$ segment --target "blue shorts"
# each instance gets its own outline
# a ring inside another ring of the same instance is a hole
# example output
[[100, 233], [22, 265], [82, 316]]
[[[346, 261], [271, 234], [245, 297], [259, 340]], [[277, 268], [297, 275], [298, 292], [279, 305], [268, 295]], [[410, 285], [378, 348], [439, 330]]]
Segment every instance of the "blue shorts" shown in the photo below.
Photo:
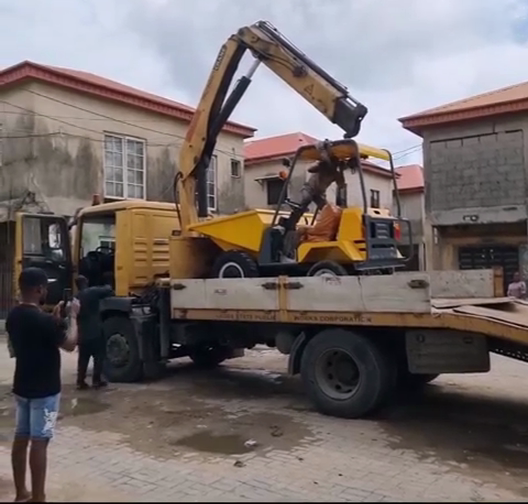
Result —
[[60, 393], [56, 395], [34, 399], [23, 398], [15, 395], [16, 405], [16, 417], [15, 438], [27, 438], [41, 440], [48, 440], [53, 437], [59, 409], [60, 397]]

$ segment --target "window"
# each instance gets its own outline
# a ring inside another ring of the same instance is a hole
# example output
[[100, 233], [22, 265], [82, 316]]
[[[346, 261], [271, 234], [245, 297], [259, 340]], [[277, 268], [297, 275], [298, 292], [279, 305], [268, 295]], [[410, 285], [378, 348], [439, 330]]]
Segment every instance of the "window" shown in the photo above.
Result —
[[90, 217], [82, 219], [81, 228], [81, 249], [80, 254], [81, 258], [86, 256], [89, 252], [97, 250], [99, 247], [106, 248], [111, 248], [115, 250], [115, 237], [116, 233], [115, 216], [98, 216], [96, 217]]
[[23, 250], [24, 254], [35, 255], [43, 255], [42, 225], [42, 221], [38, 218], [27, 217], [24, 219], [23, 232]]
[[231, 159], [231, 177], [236, 178], [240, 178], [242, 169], [241, 168], [241, 163], [239, 160], [235, 159]]
[[105, 196], [111, 198], [130, 198], [145, 199], [145, 168], [146, 164], [145, 141], [132, 138], [113, 135], [105, 135], [104, 140], [104, 163], [105, 185]]
[[65, 249], [69, 243], [64, 243], [63, 236], [64, 231], [60, 223], [52, 219], [36, 217], [24, 217], [23, 222], [23, 254], [28, 255], [43, 256], [50, 260], [61, 261], [65, 258]]
[[213, 155], [209, 166], [206, 173], [206, 182], [207, 196], [208, 208], [213, 211], [217, 210], [217, 156]]
[[[278, 179], [271, 179], [267, 181], [267, 205], [278, 205], [279, 199], [284, 183], [283, 179], [276, 178]], [[287, 196], [287, 190], [286, 192], [285, 199]]]
[[2, 166], [3, 162], [3, 148], [4, 144], [3, 133], [3, 126], [4, 125], [0, 124], [0, 166]]
[[103, 249], [109, 249], [115, 251], [115, 239], [111, 237], [110, 237], [103, 236], [99, 237], [99, 246]]
[[380, 191], [378, 190], [370, 190], [370, 207], [373, 208], [380, 208]]

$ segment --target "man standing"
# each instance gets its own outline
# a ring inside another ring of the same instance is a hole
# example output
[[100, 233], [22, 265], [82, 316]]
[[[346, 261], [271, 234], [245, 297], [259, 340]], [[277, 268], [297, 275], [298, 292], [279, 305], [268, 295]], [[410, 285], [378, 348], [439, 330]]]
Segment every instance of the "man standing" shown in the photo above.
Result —
[[[80, 391], [89, 388], [85, 380], [88, 366], [90, 358], [93, 358], [93, 367], [92, 384], [95, 389], [104, 388], [107, 384], [102, 378], [102, 373], [106, 350], [106, 341], [104, 337], [102, 325], [100, 317], [100, 300], [114, 295], [113, 288], [109, 285], [88, 287], [88, 279], [80, 274], [76, 279], [76, 284], [78, 291], [77, 296], [81, 305], [81, 309], [78, 317], [79, 333], [79, 348], [77, 378], [77, 387]], [[106, 276], [103, 280], [108, 284], [110, 283], [109, 276]]]
[[515, 272], [513, 277], [513, 281], [508, 285], [507, 296], [512, 297], [519, 299], [525, 299], [527, 292], [526, 283], [523, 281], [519, 272]]
[[[18, 281], [21, 298], [20, 303], [10, 311], [6, 323], [6, 327], [16, 362], [13, 387], [16, 403], [16, 424], [15, 435], [12, 447], [12, 467], [16, 494], [15, 501], [45, 502], [45, 484], [47, 465], [47, 447], [53, 435], [58, 412], [61, 388], [60, 370], [61, 362], [59, 347], [70, 352], [74, 350], [77, 344], [77, 326], [76, 319], [79, 309], [79, 301], [73, 301], [70, 308], [68, 331], [61, 317], [62, 302], [55, 307], [52, 314], [44, 313], [39, 306], [46, 297], [48, 279], [43, 269], [30, 267], [21, 272]], [[29, 461], [32, 493], [27, 490], [26, 481], [27, 452], [30, 441]]]

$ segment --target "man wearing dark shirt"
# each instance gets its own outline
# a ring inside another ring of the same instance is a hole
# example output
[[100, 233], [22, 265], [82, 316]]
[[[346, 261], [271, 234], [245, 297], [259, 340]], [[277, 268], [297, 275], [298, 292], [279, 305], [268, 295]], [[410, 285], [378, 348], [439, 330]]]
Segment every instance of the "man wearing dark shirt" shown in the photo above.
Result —
[[[88, 366], [90, 358], [93, 358], [93, 367], [92, 384], [94, 388], [100, 388], [108, 385], [102, 378], [103, 365], [106, 353], [106, 341], [104, 337], [100, 313], [100, 300], [114, 295], [113, 288], [109, 285], [89, 287], [86, 277], [79, 275], [76, 279], [76, 283], [78, 291], [78, 298], [82, 307], [78, 316], [79, 338], [79, 348], [77, 378], [77, 388], [80, 390], [88, 389], [88, 385], [85, 380]], [[108, 282], [108, 276], [103, 279]]]
[[[11, 310], [6, 321], [6, 327], [16, 362], [13, 389], [16, 401], [16, 427], [12, 450], [12, 462], [13, 474], [16, 491], [16, 501], [44, 502], [48, 444], [53, 435], [58, 412], [61, 388], [60, 369], [61, 363], [59, 347], [71, 352], [75, 349], [77, 342], [77, 331], [76, 316], [79, 310], [78, 300], [70, 305], [70, 321], [68, 332], [60, 314], [62, 303], [56, 306], [51, 315], [40, 310], [40, 304], [46, 297], [48, 280], [44, 271], [39, 268], [27, 268], [21, 272], [18, 281], [22, 302]], [[30, 442], [29, 464], [31, 473], [32, 493], [27, 492], [26, 480], [27, 450]]]

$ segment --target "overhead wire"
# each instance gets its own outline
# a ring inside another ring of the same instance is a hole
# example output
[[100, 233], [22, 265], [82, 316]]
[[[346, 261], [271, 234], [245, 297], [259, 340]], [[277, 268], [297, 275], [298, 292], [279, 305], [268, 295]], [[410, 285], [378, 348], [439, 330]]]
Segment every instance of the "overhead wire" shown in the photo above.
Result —
[[[147, 145], [155, 147], [181, 147], [185, 137], [174, 133], [170, 133], [138, 124], [137, 122], [128, 121], [88, 109], [66, 101], [26, 88], [22, 88], [27, 92], [95, 116], [102, 120], [107, 120], [150, 132], [180, 140], [179, 142], [159, 143], [146, 140]], [[70, 122], [59, 116], [54, 116], [40, 113], [10, 102], [6, 100], [0, 99], [0, 102], [28, 113], [28, 115], [43, 117], [80, 130], [101, 135], [101, 130], [91, 128]], [[41, 137], [59, 135], [82, 138], [83, 137], [60, 131], [59, 131], [54, 133], [40, 133], [20, 135], [8, 135], [3, 138], [37, 138]], [[404, 158], [419, 151], [423, 145], [418, 144], [392, 153], [394, 161]], [[235, 159], [243, 158], [243, 155], [237, 155], [236, 151], [227, 151], [223, 149], [216, 148], [215, 151], [225, 154]], [[76, 117], [71, 115], [70, 119], [75, 120], [94, 120], [94, 118]], [[91, 137], [90, 140], [104, 142], [104, 139], [99, 139]], [[14, 113], [16, 112], [4, 111], [2, 113]]]

